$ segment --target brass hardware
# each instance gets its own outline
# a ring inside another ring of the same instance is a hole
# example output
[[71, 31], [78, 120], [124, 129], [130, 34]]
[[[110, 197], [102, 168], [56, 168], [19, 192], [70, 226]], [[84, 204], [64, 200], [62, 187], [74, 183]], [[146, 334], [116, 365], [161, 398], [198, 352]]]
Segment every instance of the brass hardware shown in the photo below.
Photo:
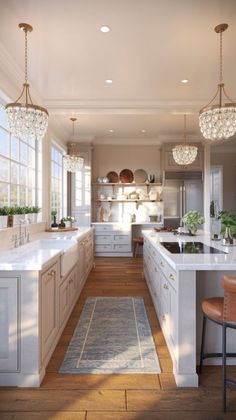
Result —
[[214, 29], [216, 33], [221, 33], [225, 31], [228, 27], [228, 24], [224, 23], [217, 25]]
[[56, 272], [53, 268], [48, 274], [48, 276], [52, 276], [56, 274]]
[[169, 277], [171, 280], [175, 280], [174, 276], [172, 275], [174, 274], [170, 274]]
[[164, 267], [164, 265], [162, 261], [160, 263], [161, 267]]

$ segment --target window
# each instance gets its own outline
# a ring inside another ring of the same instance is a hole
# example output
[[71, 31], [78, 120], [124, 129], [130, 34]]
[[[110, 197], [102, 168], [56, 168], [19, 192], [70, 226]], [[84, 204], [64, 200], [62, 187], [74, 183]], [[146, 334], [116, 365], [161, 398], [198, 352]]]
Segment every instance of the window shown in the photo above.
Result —
[[75, 206], [77, 207], [84, 206], [88, 206], [90, 205], [91, 195], [91, 173], [89, 165], [85, 165], [81, 170], [76, 172], [75, 175]]
[[4, 108], [0, 107], [0, 206], [37, 206], [41, 207], [42, 203], [42, 163], [41, 142], [35, 140], [23, 141], [10, 134], [7, 124], [6, 117], [6, 113]]
[[59, 220], [63, 217], [67, 215], [67, 211], [66, 180], [66, 173], [63, 167], [63, 152], [57, 147], [54, 144], [51, 149], [51, 210], [57, 212], [57, 219]]

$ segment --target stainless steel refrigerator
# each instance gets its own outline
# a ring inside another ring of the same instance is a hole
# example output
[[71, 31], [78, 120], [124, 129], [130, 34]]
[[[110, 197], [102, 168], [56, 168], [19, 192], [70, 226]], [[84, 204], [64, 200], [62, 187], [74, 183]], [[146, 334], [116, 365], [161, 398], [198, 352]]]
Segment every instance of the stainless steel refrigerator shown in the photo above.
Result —
[[196, 210], [203, 215], [203, 189], [202, 172], [172, 172], [174, 173], [167, 172], [165, 176], [163, 192], [164, 212], [164, 226], [167, 227], [176, 228], [181, 225], [181, 219], [184, 214], [191, 210]]

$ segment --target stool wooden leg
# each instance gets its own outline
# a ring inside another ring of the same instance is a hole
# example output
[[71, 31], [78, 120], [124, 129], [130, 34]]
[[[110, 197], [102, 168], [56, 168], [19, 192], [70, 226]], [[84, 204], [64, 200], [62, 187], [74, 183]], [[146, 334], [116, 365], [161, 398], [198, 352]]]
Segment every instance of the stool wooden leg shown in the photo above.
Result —
[[206, 318], [207, 317], [203, 316], [202, 334], [201, 347], [200, 357], [199, 374], [201, 374], [202, 370], [203, 361], [204, 353], [205, 336], [206, 324]]
[[223, 391], [223, 411], [226, 412], [226, 328], [225, 324], [223, 324], [222, 329], [222, 373]]

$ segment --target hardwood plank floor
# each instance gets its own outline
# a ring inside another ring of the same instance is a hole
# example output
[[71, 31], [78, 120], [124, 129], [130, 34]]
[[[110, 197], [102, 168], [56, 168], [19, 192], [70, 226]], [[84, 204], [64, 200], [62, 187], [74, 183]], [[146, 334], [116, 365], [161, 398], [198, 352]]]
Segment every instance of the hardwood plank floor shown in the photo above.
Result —
[[[4, 388], [0, 389], [0, 419], [7, 420], [11, 419], [26, 420], [34, 419], [85, 420], [204, 420], [236, 419], [236, 390], [228, 391], [228, 412], [225, 416], [221, 411], [221, 372], [220, 367], [209, 366], [204, 368], [200, 381], [200, 387], [195, 389], [177, 389], [172, 372], [172, 363], [165, 340], [159, 325], [152, 302], [142, 271], [142, 258], [98, 258], [96, 263], [66, 326], [47, 368], [47, 372], [40, 389], [28, 389]], [[64, 375], [57, 373], [81, 313], [85, 301], [88, 296], [143, 296], [159, 358], [162, 371], [160, 375], [143, 374], [125, 375]], [[236, 377], [236, 368], [232, 367], [232, 379]]]

